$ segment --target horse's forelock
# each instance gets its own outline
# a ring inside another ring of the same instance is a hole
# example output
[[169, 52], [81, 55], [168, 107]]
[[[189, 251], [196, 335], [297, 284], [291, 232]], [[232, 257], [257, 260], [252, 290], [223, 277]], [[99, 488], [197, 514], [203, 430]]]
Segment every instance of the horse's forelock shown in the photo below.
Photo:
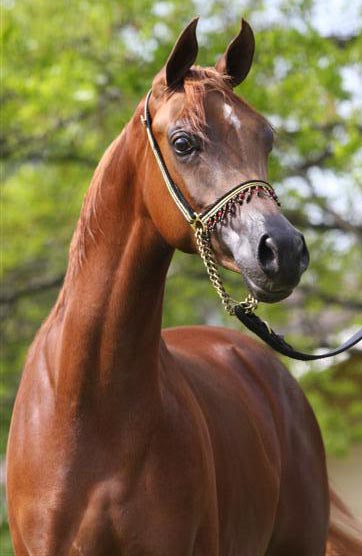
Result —
[[[267, 127], [271, 130], [272, 134], [275, 135], [275, 129], [269, 121], [244, 99], [235, 94], [231, 85], [231, 79], [228, 75], [222, 74], [214, 68], [205, 68], [193, 66], [191, 70], [186, 74], [183, 85], [186, 100], [183, 108], [180, 117], [187, 120], [191, 128], [206, 139], [206, 130], [207, 126], [204, 101], [206, 93], [212, 91], [218, 92], [223, 96], [224, 100], [232, 104], [239, 104], [246, 108]], [[171, 91], [167, 94], [172, 95], [173, 91]]]
[[179, 117], [187, 121], [191, 129], [202, 136], [206, 139], [206, 127], [207, 127], [204, 101], [206, 93], [210, 91], [216, 91], [220, 93], [225, 97], [235, 97], [231, 88], [230, 88], [228, 76], [221, 74], [213, 68], [202, 68], [194, 65], [187, 73], [183, 82], [182, 89], [166, 89], [166, 98], [171, 98], [175, 92], [182, 91], [185, 96], [185, 101]]

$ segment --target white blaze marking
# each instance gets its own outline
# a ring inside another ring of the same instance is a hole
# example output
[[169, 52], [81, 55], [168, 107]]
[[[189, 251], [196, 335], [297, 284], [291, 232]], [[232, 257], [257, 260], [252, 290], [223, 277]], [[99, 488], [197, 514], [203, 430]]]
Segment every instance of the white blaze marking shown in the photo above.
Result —
[[229, 104], [225, 103], [224, 102], [223, 110], [225, 118], [232, 125], [233, 125], [236, 130], [240, 129], [241, 125], [239, 120], [237, 116], [235, 114], [233, 108]]

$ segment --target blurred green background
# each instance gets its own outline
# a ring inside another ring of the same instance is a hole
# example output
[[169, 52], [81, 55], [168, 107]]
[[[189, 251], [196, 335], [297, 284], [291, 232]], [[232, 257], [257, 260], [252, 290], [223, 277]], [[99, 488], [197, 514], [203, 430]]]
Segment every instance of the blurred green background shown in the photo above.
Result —
[[[248, 79], [236, 90], [275, 124], [277, 139], [270, 163], [270, 177], [282, 201], [285, 214], [305, 233], [312, 262], [297, 291], [286, 301], [275, 306], [262, 306], [258, 312], [304, 351], [341, 341], [361, 323], [362, 303], [362, 166], [361, 137], [362, 133], [361, 2], [355, 1], [294, 0], [290, 1], [178, 0], [173, 1], [87, 0], [4, 0], [2, 10], [2, 101], [1, 124], [2, 185], [1, 194], [2, 219], [1, 356], [1, 405], [0, 466], [4, 473], [6, 441], [12, 407], [26, 351], [36, 331], [55, 300], [66, 269], [68, 245], [79, 214], [82, 199], [96, 165], [106, 147], [127, 122], [156, 72], [161, 68], [180, 30], [196, 13], [201, 16], [198, 31], [200, 50], [198, 63], [212, 66], [239, 28], [240, 15], [249, 20], [255, 30], [257, 47], [254, 65]], [[334, 363], [307, 364], [286, 362], [301, 382], [317, 414], [329, 455], [345, 456], [362, 438], [362, 351], [356, 349]], [[236, 325], [230, 318], [224, 315], [198, 258], [177, 254], [170, 268], [164, 312], [164, 326], [197, 323]], [[7, 529], [4, 490], [2, 485], [0, 537], [1, 554], [13, 554]], [[226, 279], [238, 297], [242, 297], [238, 278], [228, 274]]]

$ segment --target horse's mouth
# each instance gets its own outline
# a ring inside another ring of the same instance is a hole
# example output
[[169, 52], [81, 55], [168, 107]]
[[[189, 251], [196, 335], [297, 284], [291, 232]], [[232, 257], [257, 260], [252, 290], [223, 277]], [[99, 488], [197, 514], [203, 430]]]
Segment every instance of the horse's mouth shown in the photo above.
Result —
[[[294, 282], [293, 286], [277, 287], [273, 288], [272, 282], [265, 276], [260, 271], [259, 267], [254, 265], [245, 265], [243, 261], [239, 260], [230, 253], [226, 253], [222, 250], [217, 242], [213, 246], [217, 261], [222, 267], [233, 272], [240, 274], [243, 279], [244, 283], [251, 294], [259, 301], [269, 303], [276, 303], [290, 296], [299, 280]], [[255, 275], [256, 275], [253, 280], [249, 275]], [[254, 280], [258, 279], [259, 283], [258, 285]], [[265, 286], [260, 284], [260, 282], [265, 282]]]
[[263, 288], [252, 281], [249, 277], [243, 276], [244, 281], [251, 294], [260, 301], [268, 303], [275, 303], [280, 301], [288, 297], [293, 292], [293, 288], [284, 289], [270, 290]]

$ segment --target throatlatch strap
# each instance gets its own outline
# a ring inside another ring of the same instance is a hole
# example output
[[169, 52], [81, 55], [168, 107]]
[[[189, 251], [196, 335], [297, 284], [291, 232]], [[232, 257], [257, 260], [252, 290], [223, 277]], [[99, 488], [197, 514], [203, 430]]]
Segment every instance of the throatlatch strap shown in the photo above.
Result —
[[234, 313], [239, 320], [251, 331], [254, 333], [276, 351], [293, 359], [305, 361], [318, 360], [340, 354], [352, 347], [362, 340], [362, 329], [359, 330], [350, 338], [339, 347], [333, 350], [320, 354], [307, 354], [296, 350], [289, 344], [285, 341], [283, 336], [274, 331], [261, 319], [253, 313], [248, 313], [240, 306], [238, 305], [234, 307]]

